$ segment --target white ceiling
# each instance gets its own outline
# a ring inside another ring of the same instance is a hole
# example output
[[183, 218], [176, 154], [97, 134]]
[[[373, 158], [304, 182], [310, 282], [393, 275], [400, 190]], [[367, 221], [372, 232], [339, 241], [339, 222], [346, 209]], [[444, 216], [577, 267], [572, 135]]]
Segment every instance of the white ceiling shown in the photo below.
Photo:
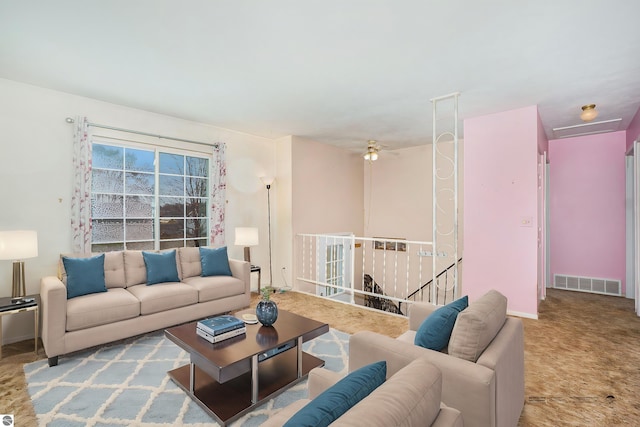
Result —
[[413, 146], [431, 141], [431, 98], [460, 91], [460, 119], [537, 104], [548, 138], [555, 138], [552, 128], [579, 124], [580, 105], [596, 103], [602, 120], [622, 118], [617, 129], [625, 130], [640, 105], [640, 0], [561, 0], [429, 0], [224, 0], [116, 0], [102, 1], [64, 0], [5, 0], [0, 2], [0, 77], [119, 104], [273, 138], [293, 134], [348, 148], [364, 148], [369, 138], [393, 148]]

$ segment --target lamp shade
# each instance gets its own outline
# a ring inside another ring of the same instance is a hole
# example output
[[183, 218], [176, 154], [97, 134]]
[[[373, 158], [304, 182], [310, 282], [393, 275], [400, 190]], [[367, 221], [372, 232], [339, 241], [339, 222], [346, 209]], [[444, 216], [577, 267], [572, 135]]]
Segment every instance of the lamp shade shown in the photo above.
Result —
[[260, 178], [263, 183], [263, 184], [268, 186], [272, 185], [275, 180], [275, 177], [271, 176], [264, 176]]
[[0, 260], [19, 260], [36, 257], [38, 256], [38, 252], [37, 231], [31, 231], [19, 230], [17, 231], [0, 231]]
[[250, 227], [235, 227], [235, 245], [242, 246], [257, 246], [259, 243], [258, 232], [258, 228]]
[[582, 106], [582, 112], [580, 116], [583, 121], [591, 121], [595, 119], [598, 115], [598, 111], [595, 109], [596, 105], [594, 104], [588, 104], [590, 105], [586, 105]]

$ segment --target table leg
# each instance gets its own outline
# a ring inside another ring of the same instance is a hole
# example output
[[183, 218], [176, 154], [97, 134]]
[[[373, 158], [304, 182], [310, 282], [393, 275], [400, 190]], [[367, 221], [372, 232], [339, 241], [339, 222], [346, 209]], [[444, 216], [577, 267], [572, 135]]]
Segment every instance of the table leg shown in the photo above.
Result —
[[258, 401], [258, 389], [259, 385], [258, 374], [258, 355], [253, 355], [251, 361], [251, 403], [255, 405]]
[[2, 357], [2, 317], [0, 314], [0, 360]]
[[261, 292], [261, 270], [258, 270], [258, 293], [260, 296]]
[[39, 317], [39, 309], [37, 306], [34, 311], [34, 315], [35, 321], [34, 319], [35, 327], [35, 353], [37, 356], [38, 352], [38, 347]]
[[298, 337], [297, 340], [297, 378], [301, 378], [302, 376], [302, 356], [303, 358], [302, 344], [303, 342], [302, 337]]
[[190, 364], [189, 387], [189, 390], [192, 396], [193, 394], [194, 396], [195, 382], [195, 365], [192, 361]]

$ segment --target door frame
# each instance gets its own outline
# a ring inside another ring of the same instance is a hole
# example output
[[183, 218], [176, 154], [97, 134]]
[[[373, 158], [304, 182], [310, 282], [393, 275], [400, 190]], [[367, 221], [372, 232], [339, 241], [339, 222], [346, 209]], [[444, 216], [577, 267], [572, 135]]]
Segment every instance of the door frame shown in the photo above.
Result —
[[626, 276], [625, 284], [626, 288], [625, 297], [634, 299], [636, 315], [640, 316], [640, 262], [638, 250], [640, 246], [640, 142], [634, 141], [633, 145], [626, 154], [625, 166], [626, 186]]

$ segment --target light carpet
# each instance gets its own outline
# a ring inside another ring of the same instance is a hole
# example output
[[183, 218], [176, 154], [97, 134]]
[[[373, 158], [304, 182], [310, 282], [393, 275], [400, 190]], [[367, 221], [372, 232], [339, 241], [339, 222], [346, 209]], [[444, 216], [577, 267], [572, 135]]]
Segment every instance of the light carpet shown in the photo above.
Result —
[[[164, 337], [163, 332], [156, 332], [74, 354], [60, 359], [60, 365], [49, 368], [45, 359], [24, 365], [27, 385], [40, 426], [55, 427], [72, 427], [79, 426], [111, 427], [122, 426], [153, 427], [183, 425], [195, 427], [219, 425], [168, 377], [167, 371], [189, 363], [189, 354]], [[349, 335], [331, 328], [330, 332], [303, 344], [303, 350], [324, 360], [326, 369], [346, 374], [347, 368]], [[294, 401], [307, 397], [307, 381], [305, 380], [265, 403], [230, 425], [237, 427], [248, 427], [259, 426], [272, 414]]]

